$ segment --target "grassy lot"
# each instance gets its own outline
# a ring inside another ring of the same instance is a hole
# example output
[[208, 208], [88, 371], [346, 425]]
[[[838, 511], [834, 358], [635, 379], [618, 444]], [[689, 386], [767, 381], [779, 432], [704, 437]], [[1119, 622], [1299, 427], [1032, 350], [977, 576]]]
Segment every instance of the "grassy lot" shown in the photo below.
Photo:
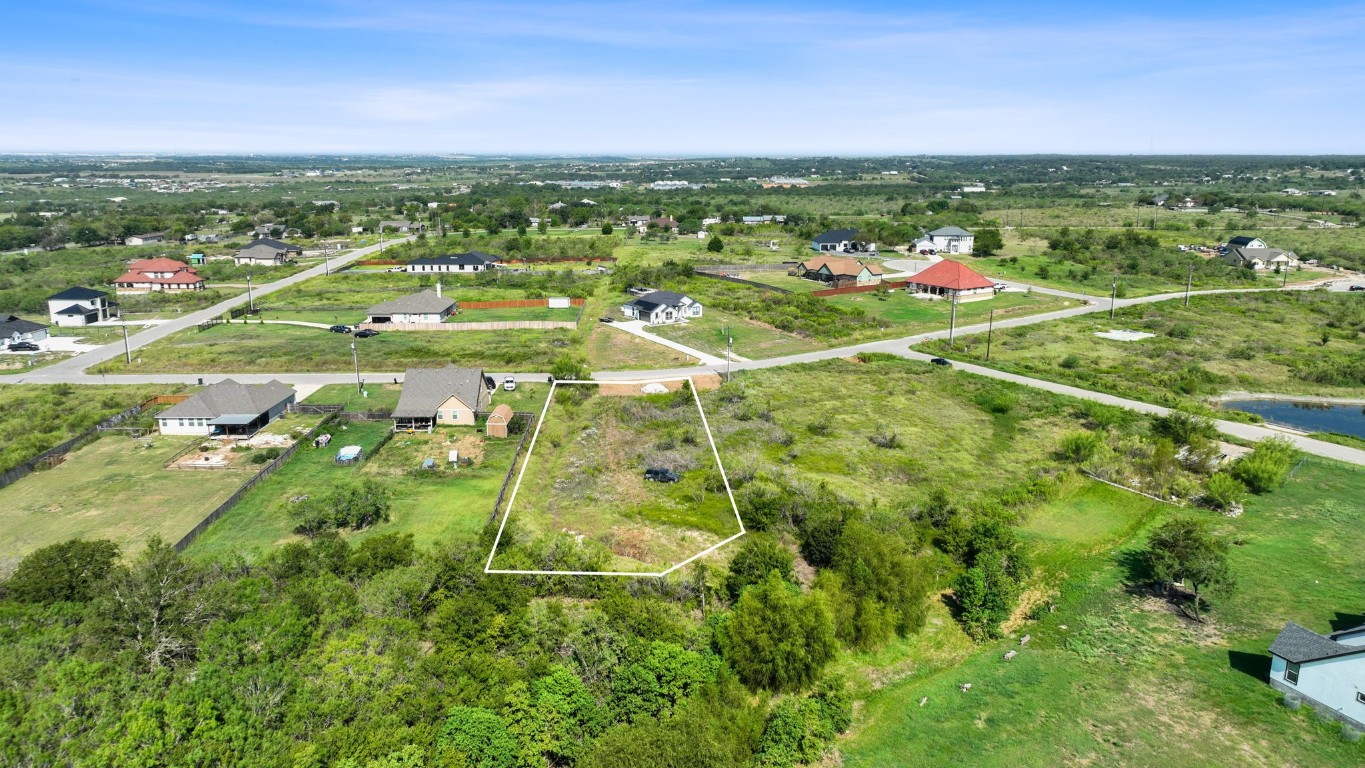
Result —
[[[512, 503], [510, 523], [493, 565], [501, 567], [521, 567], [522, 549], [544, 549], [547, 536], [564, 533], [602, 555], [601, 567], [587, 570], [660, 571], [740, 531], [730, 499], [720, 482], [710, 444], [690, 392], [661, 395], [603, 396], [594, 385], [567, 385], [550, 406], [527, 464], [525, 479]], [[642, 473], [653, 466], [671, 469], [681, 474], [682, 481], [670, 484], [647, 482]]]
[[536, 307], [518, 308], [462, 309], [456, 314], [450, 317], [448, 322], [486, 322], [509, 321], [576, 321], [580, 311], [578, 307], [562, 308]]
[[91, 385], [0, 385], [0, 471], [5, 471], [73, 437], [109, 417], [159, 394], [171, 394], [184, 390], [183, 385], [149, 385], [127, 386]]
[[593, 371], [606, 370], [651, 369], [681, 367], [694, 363], [695, 359], [664, 346], [609, 327], [605, 324], [594, 322], [595, 327], [589, 332], [586, 349], [588, 367]]
[[[420, 547], [455, 537], [474, 536], [488, 523], [496, 496], [509, 468], [518, 438], [485, 441], [475, 428], [442, 428], [431, 434], [397, 435], [376, 454], [372, 449], [391, 428], [390, 422], [357, 422], [332, 430], [332, 445], [320, 450], [305, 446], [284, 467], [251, 491], [237, 506], [197, 539], [188, 552], [197, 556], [216, 557], [239, 553], [252, 558], [280, 543], [297, 538], [287, 509], [293, 497], [323, 493], [338, 484], [362, 478], [380, 479], [392, 493], [391, 521], [345, 535], [354, 542], [377, 533], [413, 533]], [[333, 461], [339, 447], [351, 444], [361, 445], [369, 456], [361, 465], [339, 466]], [[478, 456], [474, 467], [451, 469], [446, 457], [451, 448], [460, 448], [462, 455]], [[437, 459], [436, 470], [420, 470], [425, 458]]]
[[496, 405], [505, 403], [511, 407], [517, 412], [529, 412], [535, 414], [539, 417], [551, 388], [549, 384], [518, 383], [516, 390], [510, 392], [502, 389], [500, 381], [498, 388], [493, 395], [492, 404]]
[[[143, 363], [127, 366], [120, 358], [97, 366], [95, 372], [246, 372], [345, 371], [353, 369], [349, 335], [331, 333], [324, 329], [285, 325], [223, 324], [201, 333], [192, 328], [143, 348], [139, 353]], [[398, 371], [408, 367], [441, 366], [449, 363], [509, 370], [547, 370], [556, 356], [579, 347], [578, 337], [570, 330], [526, 330], [449, 332], [390, 331], [373, 338], [358, 340], [360, 364], [364, 371]]]
[[401, 391], [401, 386], [390, 383], [367, 384], [365, 390], [368, 396], [362, 396], [353, 384], [336, 384], [323, 386], [302, 401], [308, 404], [342, 404], [348, 412], [362, 412], [389, 411], [396, 407]]
[[[1097, 272], [1087, 278], [1086, 268], [1067, 262], [1059, 262], [1050, 256], [1036, 255], [1023, 255], [1014, 263], [1003, 258], [977, 258], [966, 256], [952, 258], [989, 277], [1016, 281], [1081, 293], [1107, 299], [1112, 291], [1113, 273]], [[1119, 277], [1121, 296], [1133, 297], [1185, 291], [1185, 281], [1167, 279], [1159, 276], [1124, 274]], [[1194, 290], [1232, 288], [1279, 287], [1283, 276], [1266, 272], [1249, 281], [1224, 279], [1195, 274]], [[1330, 277], [1326, 272], [1310, 270], [1289, 272], [1289, 283], [1305, 282]]]
[[[1365, 341], [1358, 332], [1365, 324], [1365, 305], [1355, 296], [1314, 291], [1194, 297], [1186, 309], [1181, 299], [1120, 309], [1114, 321], [1101, 314], [995, 332], [990, 366], [1156, 403], [1194, 407], [1202, 396], [1231, 391], [1268, 392], [1349, 396], [1358, 395], [1365, 381], [1360, 380]], [[979, 335], [960, 337], [952, 353], [941, 340], [921, 345], [922, 350], [974, 361], [984, 358], [985, 338]], [[1153, 338], [1124, 342], [1095, 337], [1094, 333], [1114, 329], [1130, 329], [1158, 334]]]
[[258, 468], [250, 466], [211, 471], [162, 469], [165, 462], [197, 437], [155, 435], [137, 440], [111, 433], [70, 454], [62, 465], [27, 476], [13, 485], [0, 489], [0, 525], [6, 533], [0, 536], [0, 552], [21, 555], [41, 547], [74, 538], [109, 539], [119, 544], [126, 554], [140, 550], [149, 536], [158, 535], [170, 543], [178, 540], [239, 487]]
[[[1342, 740], [1337, 724], [1319, 722], [1308, 710], [1288, 711], [1265, 681], [1270, 659], [1265, 650], [1285, 621], [1293, 620], [1320, 631], [1362, 619], [1356, 613], [1365, 594], [1357, 580], [1339, 577], [1365, 567], [1365, 554], [1335, 533], [1365, 521], [1365, 477], [1357, 468], [1311, 459], [1280, 491], [1253, 499], [1240, 519], [1215, 518], [1218, 529], [1238, 543], [1230, 555], [1239, 586], [1232, 596], [1217, 602], [1208, 625], [1191, 624], [1144, 591], [1131, 589], [1129, 567], [1151, 524], [1172, 513], [1171, 508], [1107, 487], [1075, 482], [1065, 496], [1031, 513], [1023, 531], [1034, 546], [1042, 585], [1049, 586], [1057, 610], [1015, 630], [1034, 637], [1025, 649], [1013, 638], [972, 649], [942, 610], [935, 613], [926, 632], [872, 657], [848, 661], [865, 702], [852, 733], [839, 747], [845, 766], [964, 764], [987, 766], [1117, 765], [1357, 765], [1365, 761], [1365, 746]], [[1008, 664], [1000, 657], [1010, 647], [1021, 652]], [[965, 681], [973, 684], [966, 694], [957, 689]]]
[[[901, 290], [882, 295], [874, 293], [844, 295], [829, 297], [825, 300], [837, 306], [857, 308], [894, 326], [897, 335], [906, 335], [948, 327], [952, 308], [950, 302], [916, 298]], [[960, 303], [957, 308], [957, 323], [961, 326], [985, 321], [993, 310], [997, 320], [1052, 311], [1079, 306], [1077, 301], [1039, 293], [1004, 292], [989, 300]]]
[[562, 269], [549, 276], [513, 274], [494, 272], [484, 276], [449, 274], [416, 274], [401, 272], [340, 272], [311, 279], [269, 295], [260, 302], [270, 320], [270, 311], [347, 309], [358, 310], [411, 293], [434, 288], [440, 282], [443, 295], [460, 302], [539, 298], [547, 296], [583, 296], [593, 291], [603, 278], [570, 269]]
[[790, 275], [784, 270], [764, 270], [760, 271], [740, 271], [735, 273], [739, 278], [795, 292], [811, 292], [829, 287], [820, 282]]
[[822, 348], [829, 345], [752, 321], [737, 313], [706, 307], [701, 318], [692, 319], [685, 323], [651, 328], [651, 333], [715, 355], [725, 355], [727, 336], [733, 339], [734, 354], [753, 359], [782, 356]]

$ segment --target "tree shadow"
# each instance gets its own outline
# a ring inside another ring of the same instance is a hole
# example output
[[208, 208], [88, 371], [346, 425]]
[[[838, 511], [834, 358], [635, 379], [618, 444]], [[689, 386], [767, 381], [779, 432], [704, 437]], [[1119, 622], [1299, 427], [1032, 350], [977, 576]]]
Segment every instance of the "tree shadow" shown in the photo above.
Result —
[[1271, 664], [1271, 659], [1269, 655], [1232, 650], [1228, 650], [1229, 666], [1237, 671], [1250, 676], [1262, 682], [1268, 681]]
[[1353, 613], [1348, 613], [1337, 611], [1334, 619], [1330, 620], [1329, 624], [1333, 632], [1341, 631], [1365, 625], [1365, 614]]

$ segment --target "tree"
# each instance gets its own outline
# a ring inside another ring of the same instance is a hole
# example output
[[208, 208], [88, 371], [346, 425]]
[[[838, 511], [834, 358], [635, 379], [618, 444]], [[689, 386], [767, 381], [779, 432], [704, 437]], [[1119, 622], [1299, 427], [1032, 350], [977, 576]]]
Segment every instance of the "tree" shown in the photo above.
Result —
[[1009, 617], [1019, 593], [1019, 584], [1006, 570], [1003, 555], [993, 551], [978, 558], [976, 564], [963, 573], [955, 582], [954, 591], [961, 611], [960, 619], [965, 629], [977, 642], [1000, 636], [1000, 624]]
[[569, 380], [584, 381], [591, 378], [583, 359], [567, 354], [561, 354], [553, 363], [549, 374], [556, 380]]
[[723, 251], [724, 247], [724, 243], [718, 235], [713, 235], [707, 244], [707, 251], [713, 253], [719, 253]]
[[1210, 476], [1205, 483], [1205, 490], [1202, 500], [1205, 504], [1215, 509], [1224, 510], [1230, 509], [1243, 503], [1248, 492], [1246, 486], [1239, 480], [1225, 472], [1219, 472]]
[[975, 254], [983, 256], [991, 256], [1003, 249], [1004, 245], [1002, 236], [999, 230], [994, 228], [984, 228], [976, 231], [973, 243], [973, 250]]
[[1168, 521], [1152, 534], [1145, 558], [1151, 578], [1168, 595], [1174, 583], [1189, 583], [1193, 594], [1192, 605], [1195, 619], [1201, 621], [1201, 589], [1207, 592], [1225, 592], [1233, 588], [1235, 583], [1228, 564], [1228, 544], [1214, 535], [1206, 522], [1190, 517], [1180, 517]]
[[108, 540], [88, 541], [73, 539], [36, 550], [23, 558], [13, 575], [3, 585], [3, 595], [17, 601], [31, 603], [84, 602], [94, 597], [94, 588], [109, 574], [120, 554], [118, 546]]
[[213, 617], [212, 607], [205, 588], [209, 583], [209, 573], [205, 568], [186, 560], [158, 537], [153, 537], [143, 552], [128, 566], [120, 566], [110, 574], [108, 585], [96, 603], [92, 631], [105, 642], [117, 649], [133, 651], [148, 667], [155, 669], [194, 656], [200, 631]]
[[795, 582], [792, 570], [794, 561], [793, 554], [771, 536], [752, 534], [745, 539], [744, 543], [731, 561], [728, 574], [725, 580], [725, 587], [731, 601], [737, 600], [745, 587], [763, 582], [771, 572], [776, 571], [784, 581]]
[[818, 592], [803, 596], [798, 588], [784, 581], [778, 574], [770, 573], [763, 583], [744, 591], [725, 625], [725, 653], [727, 661], [745, 683], [755, 689], [786, 691], [809, 687], [834, 655], [837, 647], [831, 614], [823, 595]]
[[1297, 452], [1288, 441], [1280, 438], [1270, 438], [1257, 443], [1252, 452], [1237, 460], [1230, 469], [1230, 474], [1245, 485], [1251, 492], [1259, 495], [1273, 490], [1284, 484]]
[[607, 222], [602, 225], [601, 230], [601, 235], [612, 235], [614, 231], [611, 223]]
[[465, 757], [472, 768], [513, 768], [517, 755], [517, 744], [509, 733], [506, 720], [485, 708], [457, 706], [450, 709], [437, 741], [438, 748], [444, 751], [448, 750]]

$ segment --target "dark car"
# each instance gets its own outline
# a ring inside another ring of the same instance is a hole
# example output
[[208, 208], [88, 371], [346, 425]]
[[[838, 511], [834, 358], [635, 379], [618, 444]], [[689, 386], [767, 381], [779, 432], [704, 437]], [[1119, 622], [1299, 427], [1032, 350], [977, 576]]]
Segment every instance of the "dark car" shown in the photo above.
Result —
[[644, 474], [644, 480], [666, 483], [672, 483], [680, 481], [680, 475], [669, 468], [648, 468]]
[[18, 351], [35, 352], [40, 351], [40, 347], [36, 343], [29, 341], [17, 341], [12, 343], [7, 347], [11, 351]]
[[613, 323], [614, 319], [608, 316], [604, 316], [598, 319], [602, 323]]
[[939, 366], [946, 366], [950, 367], [952, 363], [948, 360], [940, 357], [935, 357], [930, 360], [931, 364]]
[[380, 335], [379, 331], [372, 329], [363, 329], [355, 332], [355, 338], [368, 338]]
[[346, 325], [332, 325], [328, 330], [334, 333], [351, 333], [351, 328]]
[[1352, 285], [1348, 287], [1348, 291], [1354, 292], [1359, 291], [1365, 291], [1365, 285]]

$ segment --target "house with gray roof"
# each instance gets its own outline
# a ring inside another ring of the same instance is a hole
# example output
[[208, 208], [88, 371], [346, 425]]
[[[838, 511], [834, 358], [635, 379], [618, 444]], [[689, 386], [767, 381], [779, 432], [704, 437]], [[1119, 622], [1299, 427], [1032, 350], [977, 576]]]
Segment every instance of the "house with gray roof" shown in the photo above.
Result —
[[476, 422], [476, 412], [487, 409], [490, 403], [492, 390], [482, 369], [448, 366], [440, 369], [410, 368], [405, 373], [401, 394], [393, 415], [395, 430], [421, 430], [430, 432], [436, 424], [473, 426]]
[[229, 378], [206, 388], [156, 415], [160, 433], [168, 435], [226, 436], [250, 436], [284, 413], [288, 405], [295, 401], [295, 392], [292, 387], [276, 380], [256, 385], [241, 384]]
[[116, 315], [117, 304], [110, 301], [108, 293], [82, 287], [73, 287], [48, 297], [49, 318], [52, 324], [61, 327], [83, 326], [110, 319]]
[[673, 324], [683, 322], [691, 318], [701, 317], [703, 313], [703, 306], [692, 298], [679, 293], [661, 290], [648, 290], [637, 298], [621, 307], [622, 313], [629, 318], [643, 321], [648, 325]]
[[1256, 270], [1277, 269], [1287, 269], [1298, 265], [1298, 259], [1294, 252], [1275, 248], [1255, 247], [1232, 247], [1220, 256], [1224, 262], [1232, 266], [1241, 267]]
[[1365, 624], [1322, 636], [1294, 622], [1288, 622], [1269, 648], [1272, 657], [1269, 681], [1271, 686], [1312, 706], [1322, 714], [1331, 716], [1356, 728], [1365, 730]]
[[844, 228], [827, 231], [816, 236], [812, 242], [812, 249], [821, 253], [850, 253], [860, 251], [877, 251], [875, 244], [865, 243], [855, 240], [859, 230], [852, 228]]
[[7, 347], [14, 342], [38, 342], [48, 338], [47, 325], [24, 319], [9, 313], [0, 313], [0, 347]]
[[372, 306], [367, 311], [366, 324], [441, 323], [456, 310], [457, 303], [452, 299], [444, 297], [439, 282], [435, 289], [410, 294]]
[[393, 220], [383, 220], [379, 222], [380, 232], [396, 232], [400, 233], [421, 232], [425, 231], [426, 227], [425, 223], [415, 221]]
[[911, 247], [916, 252], [928, 250], [935, 253], [966, 254], [971, 254], [974, 246], [974, 235], [970, 232], [957, 226], [946, 226], [931, 231], [915, 241]]

